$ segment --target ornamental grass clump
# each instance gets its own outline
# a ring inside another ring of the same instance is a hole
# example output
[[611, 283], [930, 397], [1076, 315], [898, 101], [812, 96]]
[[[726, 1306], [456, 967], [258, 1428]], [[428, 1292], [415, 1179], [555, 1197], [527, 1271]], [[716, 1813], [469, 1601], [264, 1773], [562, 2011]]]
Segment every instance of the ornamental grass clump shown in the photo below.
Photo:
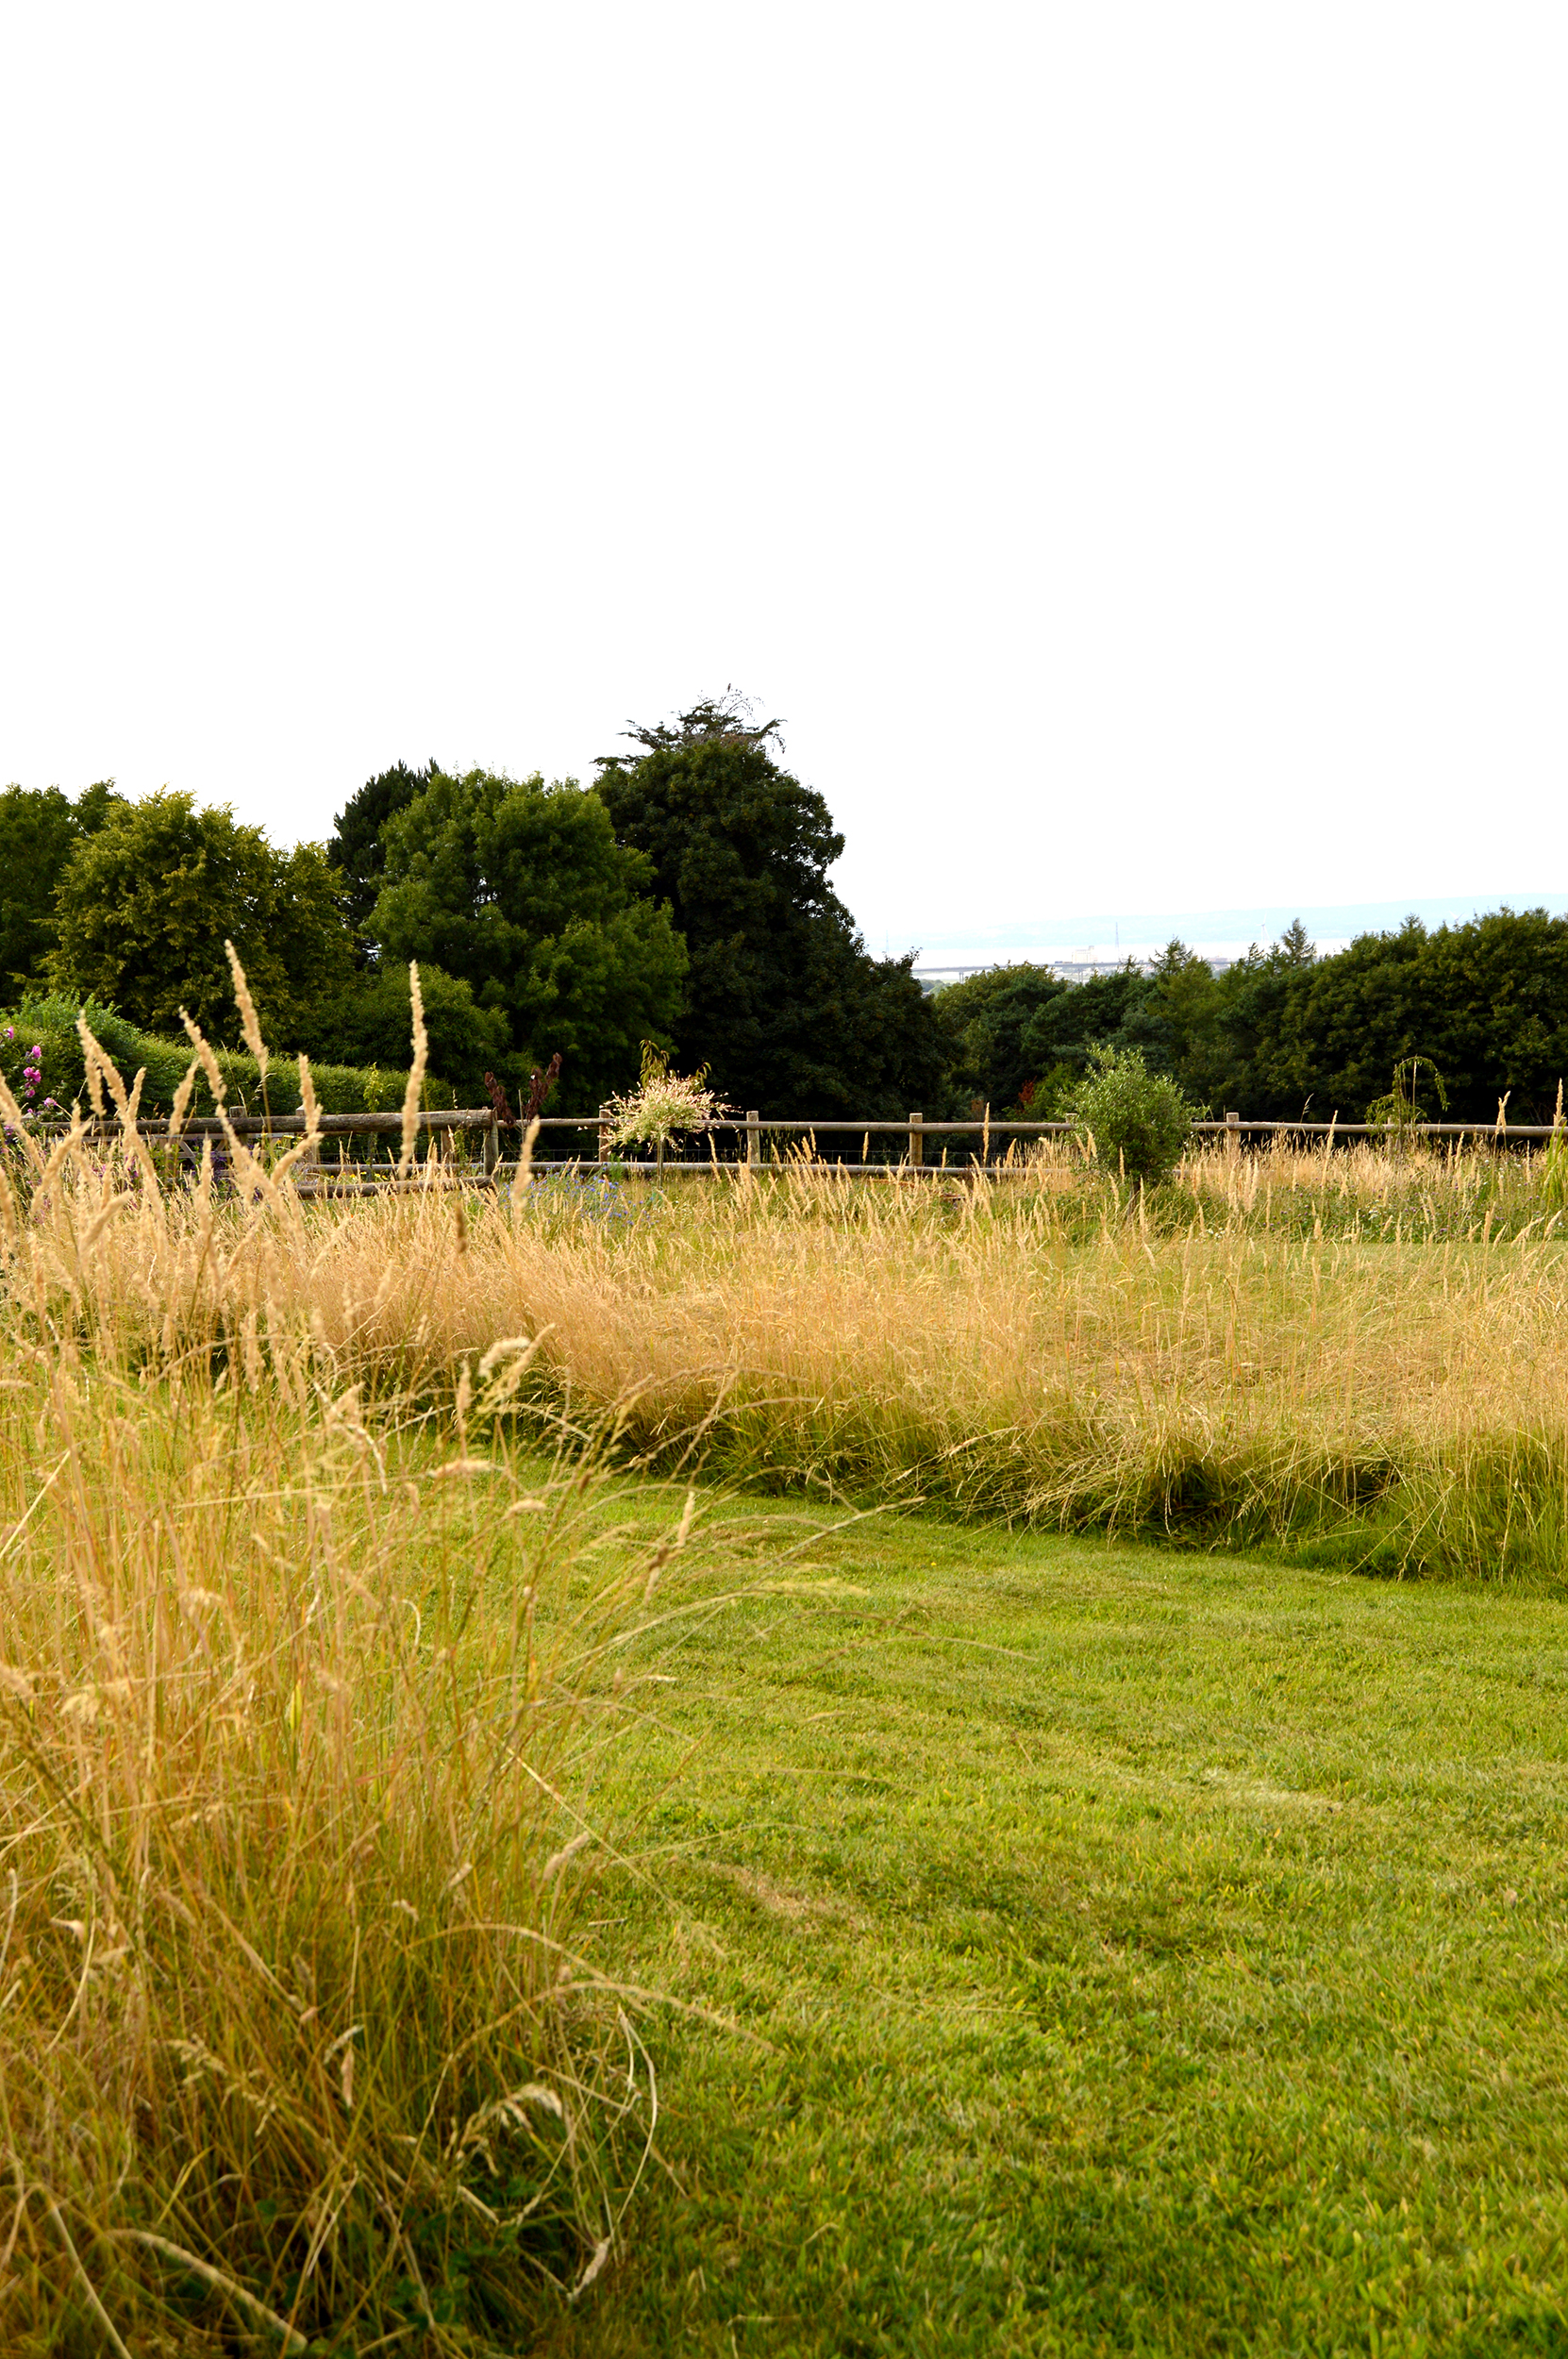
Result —
[[1565, 1119], [1563, 1084], [1560, 1079], [1551, 1133], [1542, 1163], [1542, 1184], [1544, 1200], [1554, 1213], [1560, 1214], [1568, 1211], [1568, 1123]]
[[690, 1077], [671, 1072], [667, 1054], [651, 1041], [642, 1042], [640, 1086], [629, 1095], [610, 1098], [610, 1145], [653, 1144], [658, 1164], [661, 1170], [665, 1149], [678, 1135], [703, 1130], [733, 1111], [706, 1085], [709, 1069], [706, 1065]]
[[[463, 1353], [400, 1251], [422, 1229], [380, 1232], [381, 1267], [360, 1300], [317, 1298], [305, 1267], [345, 1232], [231, 1136], [236, 1188], [215, 1185], [209, 1143], [194, 1186], [160, 1187], [125, 1079], [85, 1026], [82, 1057], [118, 1137], [74, 1126], [50, 1147], [25, 1129], [0, 1081], [12, 1143], [0, 1166], [0, 1293], [8, 1348], [0, 1397], [0, 2349], [8, 2354], [418, 2349], [442, 2359], [530, 2348], [549, 2304], [579, 2296], [611, 2258], [652, 2136], [656, 2095], [630, 1994], [594, 1971], [583, 1910], [614, 1843], [594, 1812], [603, 1764], [635, 1739], [648, 1698], [635, 1640], [670, 1614], [700, 1548], [687, 1490], [662, 1527], [627, 1529], [592, 1418], [514, 1438], [538, 1338], [487, 1325], [485, 1347]], [[399, 1197], [442, 1238], [445, 1286], [463, 1266], [448, 1196]]]
[[606, 1483], [590, 1460], [521, 1463], [495, 1423], [528, 1355], [503, 1344], [472, 1388], [460, 1380], [453, 1442], [442, 1447], [412, 1415], [374, 1414], [301, 1319], [239, 1317], [230, 1349], [135, 1365], [33, 1330], [0, 1399], [0, 2167], [8, 2185], [0, 2344], [8, 2353], [148, 2351], [359, 2349], [388, 2337], [437, 2354], [517, 2350], [538, 2325], [542, 2300], [572, 2294], [609, 2258], [655, 2115], [651, 2072], [625, 2000], [587, 1963], [580, 1918], [605, 1856], [591, 1815], [594, 1753], [620, 1741], [643, 1700], [636, 1680], [614, 1681], [606, 1651], [633, 1626], [671, 1548], [607, 1549]]

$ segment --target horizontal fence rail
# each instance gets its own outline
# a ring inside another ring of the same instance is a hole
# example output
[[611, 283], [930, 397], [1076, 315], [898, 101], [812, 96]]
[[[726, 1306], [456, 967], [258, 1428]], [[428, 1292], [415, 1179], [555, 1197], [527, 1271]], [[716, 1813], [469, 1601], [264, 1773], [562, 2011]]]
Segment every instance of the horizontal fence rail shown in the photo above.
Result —
[[[905, 1117], [763, 1117], [758, 1111], [718, 1118], [692, 1136], [709, 1138], [708, 1154], [631, 1155], [612, 1146], [613, 1110], [603, 1105], [594, 1115], [539, 1117], [536, 1134], [571, 1132], [592, 1143], [587, 1153], [529, 1157], [540, 1175], [613, 1165], [625, 1174], [720, 1173], [744, 1167], [789, 1171], [813, 1164], [829, 1173], [883, 1177], [972, 1170], [994, 1177], [1017, 1176], [1028, 1167], [1014, 1158], [991, 1159], [992, 1141], [1012, 1145], [1071, 1134], [1076, 1126], [1064, 1119], [928, 1119], [917, 1110]], [[342, 1157], [345, 1139], [401, 1140], [405, 1119], [400, 1110], [317, 1115], [317, 1140], [338, 1144], [338, 1158], [325, 1163], [316, 1153], [297, 1168], [301, 1195], [359, 1194], [434, 1185], [489, 1185], [516, 1173], [519, 1158], [501, 1154], [503, 1127], [495, 1111], [486, 1108], [424, 1110], [415, 1121], [428, 1154], [413, 1177], [394, 1177], [392, 1164]], [[1404, 1126], [1226, 1116], [1194, 1122], [1194, 1134], [1233, 1143], [1268, 1136], [1327, 1143], [1366, 1137], [1426, 1140], [1493, 1139], [1499, 1146], [1551, 1139], [1554, 1125], [1424, 1122]], [[175, 1145], [183, 1153], [209, 1142], [219, 1151], [227, 1134], [242, 1142], [299, 1140], [310, 1128], [303, 1113], [272, 1115], [245, 1112], [189, 1118], [175, 1135], [168, 1117], [143, 1117], [138, 1130], [149, 1146]], [[810, 1149], [818, 1137], [902, 1140], [904, 1153], [880, 1163], [815, 1157]], [[954, 1164], [926, 1158], [926, 1145], [950, 1139], [980, 1139], [981, 1158]], [[105, 1116], [86, 1125], [87, 1136], [105, 1142], [122, 1134], [119, 1122]], [[69, 1127], [59, 1122], [30, 1127], [34, 1136], [58, 1140]], [[459, 1163], [441, 1149], [476, 1144], [477, 1153]], [[733, 1138], [735, 1152], [721, 1158], [713, 1149], [717, 1132]]]
[[[319, 1114], [315, 1128], [320, 1137], [368, 1136], [402, 1136], [402, 1113], [375, 1113], [357, 1114]], [[311, 1128], [304, 1115], [268, 1115], [237, 1114], [228, 1116], [226, 1129], [240, 1139], [303, 1136]], [[495, 1125], [490, 1110], [437, 1110], [418, 1115], [418, 1129], [439, 1132], [481, 1131]], [[188, 1118], [180, 1127], [179, 1138], [224, 1138], [225, 1123], [217, 1115]], [[169, 1139], [169, 1124], [164, 1117], [141, 1115], [138, 1120], [139, 1133], [151, 1144]], [[123, 1127], [111, 1116], [86, 1126], [94, 1133], [118, 1133]], [[62, 1136], [69, 1125], [39, 1126], [38, 1135]]]

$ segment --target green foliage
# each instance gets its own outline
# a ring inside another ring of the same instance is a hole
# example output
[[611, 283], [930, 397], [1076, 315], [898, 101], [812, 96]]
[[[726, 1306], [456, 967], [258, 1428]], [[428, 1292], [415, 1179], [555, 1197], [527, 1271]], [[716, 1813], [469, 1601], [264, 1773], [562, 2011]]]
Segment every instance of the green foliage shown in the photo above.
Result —
[[58, 787], [30, 791], [14, 784], [0, 792], [0, 990], [12, 993], [41, 980], [58, 937], [54, 904], [57, 886], [75, 845], [95, 831], [120, 802], [108, 781], [88, 788], [74, 803]]
[[1417, 1055], [1403, 1059], [1394, 1066], [1390, 1092], [1367, 1105], [1365, 1122], [1400, 1142], [1429, 1118], [1421, 1103], [1421, 1071], [1424, 1066], [1441, 1110], [1447, 1110], [1448, 1098], [1443, 1078], [1429, 1059]]
[[1043, 1011], [1067, 996], [1073, 988], [1045, 966], [1021, 962], [970, 976], [934, 995], [932, 1011], [951, 1059], [956, 1100], [965, 1103], [973, 1097], [989, 1104], [997, 1116], [1022, 1102], [1025, 1090], [1030, 1090], [1029, 1113], [1033, 1114], [1043, 1061], [1036, 1021]]
[[1568, 917], [1504, 908], [1463, 925], [1428, 929], [1413, 917], [1395, 932], [1362, 936], [1333, 957], [1293, 962], [1272, 952], [1220, 979], [1224, 1009], [1221, 1021], [1232, 1079], [1225, 1083], [1226, 1101], [1250, 1113], [1290, 1117], [1310, 1097], [1312, 1113], [1326, 1120], [1336, 1111], [1347, 1119], [1384, 1092], [1393, 1066], [1417, 1053], [1434, 1060], [1444, 1075], [1453, 1119], [1490, 1122], [1506, 1094], [1514, 1120], [1549, 1121], [1558, 1078], [1568, 1066]]
[[1045, 965], [1020, 962], [970, 977], [937, 995], [933, 1005], [950, 1051], [955, 1105], [983, 1099], [998, 1114], [1015, 1110], [1023, 1118], [1053, 1119], [1086, 1075], [1096, 1046], [1139, 1052], [1152, 1069], [1177, 1075], [1188, 1088], [1223, 1089], [1224, 1057], [1219, 1039], [1221, 985], [1208, 962], [1174, 939], [1146, 976], [1129, 960], [1119, 971], [1070, 984]]
[[338, 878], [320, 845], [302, 845], [287, 854], [271, 845], [262, 829], [238, 823], [227, 806], [198, 810], [190, 795], [167, 791], [112, 808], [100, 828], [73, 845], [57, 894], [58, 940], [47, 964], [57, 988], [112, 1004], [133, 1022], [152, 1030], [175, 1033], [183, 1005], [212, 1038], [231, 1037], [237, 1016], [224, 940], [233, 940], [272, 1034], [280, 1046], [292, 1045], [315, 1004], [348, 979], [353, 958]]
[[1193, 1123], [1204, 1110], [1188, 1102], [1175, 1079], [1150, 1071], [1141, 1050], [1105, 1047], [1090, 1051], [1090, 1076], [1072, 1098], [1070, 1110], [1076, 1124], [1093, 1138], [1097, 1160], [1105, 1170], [1124, 1174], [1126, 1180], [1154, 1185], [1168, 1178], [1182, 1155]]
[[1093, 977], [1043, 998], [1020, 1038], [1023, 1056], [1037, 1076], [1063, 1063], [1083, 1076], [1096, 1047], [1107, 1045], [1120, 1048], [1135, 1048], [1157, 1067], [1167, 1064], [1164, 1035], [1150, 1014], [1157, 985], [1129, 961], [1114, 973]]
[[352, 796], [337, 817], [334, 833], [326, 847], [328, 860], [341, 873], [344, 889], [344, 907], [350, 924], [358, 932], [368, 925], [385, 877], [385, 849], [381, 836], [387, 821], [419, 796], [440, 773], [433, 760], [423, 771], [411, 770], [402, 762], [372, 778]]
[[776, 759], [776, 723], [753, 725], [741, 699], [698, 704], [675, 723], [629, 730], [642, 753], [602, 758], [596, 788], [621, 843], [648, 860], [654, 893], [669, 902], [691, 956], [685, 1008], [676, 1027], [677, 1054], [685, 1065], [709, 1067], [728, 1095], [777, 1114], [896, 1113], [944, 1099], [948, 1053], [932, 1007], [912, 976], [912, 959], [874, 961], [827, 879], [844, 845], [822, 796], [787, 772]]
[[1314, 949], [1298, 920], [1271, 949], [1254, 949], [1217, 977], [1208, 961], [1174, 938], [1145, 975], [1129, 960], [1117, 971], [1071, 985], [1041, 966], [1020, 965], [973, 977], [939, 995], [935, 1005], [952, 1046], [955, 1095], [1045, 1119], [1056, 1114], [1088, 1067], [1094, 1046], [1139, 1051], [1151, 1070], [1172, 1075], [1191, 1096], [1258, 1111], [1300, 1112], [1300, 1097], [1262, 1110], [1251, 1102], [1256, 1076], [1274, 1055], [1263, 1039], [1289, 993], [1291, 979], [1315, 962]]
[[1066, 1112], [1081, 1078], [1079, 1070], [1067, 1062], [1053, 1064], [1034, 1085], [1026, 1085], [1019, 1099], [1019, 1118], [1043, 1120], [1067, 1119]]
[[0, 1072], [24, 1113], [48, 1121], [67, 1109], [75, 1084], [70, 1079], [74, 1066], [79, 1081], [81, 1061], [72, 1015], [55, 1003], [29, 1003], [0, 1016]]
[[[84, 1066], [76, 1023], [78, 1002], [57, 995], [32, 995], [0, 1016], [0, 1066], [18, 1099], [23, 1049], [42, 1046], [42, 1083], [33, 1103], [51, 1096], [64, 1111], [79, 1098], [86, 1104]], [[149, 1032], [112, 1009], [90, 1000], [82, 1010], [92, 1030], [129, 1084], [139, 1070], [145, 1070], [142, 1105], [150, 1113], [168, 1113], [192, 1060], [189, 1043]], [[345, 1113], [391, 1110], [401, 1102], [409, 1054], [406, 1039], [400, 1063], [358, 1067], [311, 1060], [311, 1074], [318, 1100], [324, 1112]], [[261, 1111], [260, 1077], [253, 1057], [221, 1048], [216, 1054], [232, 1108]], [[266, 1101], [274, 1114], [298, 1113], [301, 1104], [297, 1061], [275, 1055], [268, 1067]], [[432, 1107], [476, 1101], [463, 1101], [444, 1080], [426, 1079], [425, 1102]], [[204, 1076], [199, 1075], [192, 1112], [211, 1113], [212, 1099]], [[14, 1041], [3, 1038], [7, 1026], [13, 1029]]]
[[1568, 1057], [1568, 917], [1503, 909], [1460, 927], [1405, 926], [1321, 959], [1299, 921], [1221, 973], [1177, 940], [1155, 962], [1069, 985], [1042, 965], [1021, 962], [924, 995], [907, 960], [872, 960], [828, 879], [843, 844], [822, 797], [783, 768], [774, 722], [754, 723], [733, 696], [630, 733], [635, 751], [603, 760], [594, 790], [398, 764], [368, 780], [341, 811], [331, 845], [278, 851], [259, 829], [168, 791], [130, 804], [104, 781], [71, 800], [58, 790], [0, 792], [0, 992], [91, 997], [147, 1032], [175, 1038], [182, 1003], [221, 1041], [237, 1030], [223, 940], [236, 942], [273, 1043], [345, 1065], [399, 1068], [408, 1055], [407, 961], [425, 971], [433, 1066], [476, 1103], [487, 1068], [521, 1087], [530, 1064], [563, 1056], [562, 1111], [583, 1111], [630, 1082], [643, 1038], [671, 1046], [683, 1067], [709, 1066], [730, 1097], [774, 1114], [901, 1116], [911, 1104], [935, 1112], [1055, 1116], [1086, 1077], [1096, 1046], [1137, 1054], [1191, 1097], [1276, 1118], [1401, 1114], [1384, 1084], [1416, 1056], [1440, 1066], [1454, 1116], [1488, 1122], [1505, 1096], [1516, 1122], [1546, 1120]]
[[[349, 1065], [406, 1069], [411, 1050], [411, 1008], [408, 963], [392, 962], [355, 977], [353, 982], [319, 1006], [303, 1030], [300, 1045], [313, 1057], [319, 1052]], [[468, 981], [450, 976], [433, 962], [421, 962], [420, 978], [430, 1067], [454, 1087], [459, 1103], [477, 1106], [486, 1102], [484, 1073], [506, 1063], [509, 1035], [504, 1012], [478, 1004]]]
[[1157, 1042], [1163, 1067], [1183, 1077], [1190, 1087], [1203, 1088], [1221, 1079], [1213, 1070], [1216, 1025], [1221, 997], [1219, 982], [1209, 962], [1174, 937], [1154, 965], [1150, 980], [1152, 988], [1144, 1004], [1146, 1027]]
[[372, 930], [389, 956], [430, 962], [469, 985], [479, 1007], [505, 1015], [515, 1064], [544, 1063], [558, 1051], [563, 1060], [563, 1096], [571, 1110], [596, 1103], [635, 1070], [642, 1039], [668, 1041], [680, 1001], [687, 959], [667, 910], [645, 896], [652, 876], [648, 862], [618, 845], [603, 802], [570, 781], [547, 786], [540, 775], [522, 781], [476, 770], [458, 779], [437, 771], [422, 793], [388, 820], [383, 830], [385, 878], [372, 916]]

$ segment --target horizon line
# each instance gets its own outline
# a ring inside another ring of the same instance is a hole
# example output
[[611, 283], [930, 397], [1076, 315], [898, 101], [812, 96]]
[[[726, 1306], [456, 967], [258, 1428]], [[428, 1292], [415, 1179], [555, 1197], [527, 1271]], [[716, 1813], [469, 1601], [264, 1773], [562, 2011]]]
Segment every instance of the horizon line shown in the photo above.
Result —
[[[959, 929], [909, 929], [905, 942], [914, 941], [917, 959], [934, 958], [938, 953], [1068, 948], [1114, 952], [1121, 944], [1129, 948], [1161, 947], [1174, 937], [1197, 947], [1202, 941], [1241, 946], [1276, 939], [1299, 919], [1309, 934], [1345, 942], [1366, 932], [1395, 931], [1412, 915], [1425, 923], [1464, 922], [1482, 915], [1541, 908], [1560, 913], [1568, 912], [1568, 893], [1543, 895], [1538, 891], [1523, 895], [1417, 895], [1365, 902], [1276, 904], [1158, 912], [1095, 912], [1077, 916], [1015, 920]], [[891, 929], [878, 929], [891, 945]]]

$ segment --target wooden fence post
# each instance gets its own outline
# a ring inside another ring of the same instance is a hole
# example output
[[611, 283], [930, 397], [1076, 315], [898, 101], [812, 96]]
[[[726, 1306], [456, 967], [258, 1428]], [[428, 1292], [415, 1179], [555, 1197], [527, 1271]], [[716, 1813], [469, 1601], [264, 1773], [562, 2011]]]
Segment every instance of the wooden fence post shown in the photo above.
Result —
[[923, 1112], [913, 1111], [909, 1115], [909, 1163], [912, 1168], [920, 1168], [923, 1164], [923, 1131], [924, 1116]]
[[1226, 1150], [1228, 1155], [1234, 1157], [1239, 1149], [1239, 1113], [1234, 1110], [1226, 1110], [1224, 1116], [1227, 1130]]
[[597, 1152], [599, 1163], [607, 1163], [610, 1158], [610, 1138], [611, 1106], [607, 1102], [601, 1104], [598, 1111]]
[[760, 1163], [759, 1119], [759, 1110], [747, 1110], [745, 1120], [746, 1143], [746, 1162], [748, 1168], [756, 1169]]
[[492, 1182], [499, 1158], [499, 1128], [498, 1119], [493, 1111], [484, 1131], [484, 1169], [486, 1180]]

